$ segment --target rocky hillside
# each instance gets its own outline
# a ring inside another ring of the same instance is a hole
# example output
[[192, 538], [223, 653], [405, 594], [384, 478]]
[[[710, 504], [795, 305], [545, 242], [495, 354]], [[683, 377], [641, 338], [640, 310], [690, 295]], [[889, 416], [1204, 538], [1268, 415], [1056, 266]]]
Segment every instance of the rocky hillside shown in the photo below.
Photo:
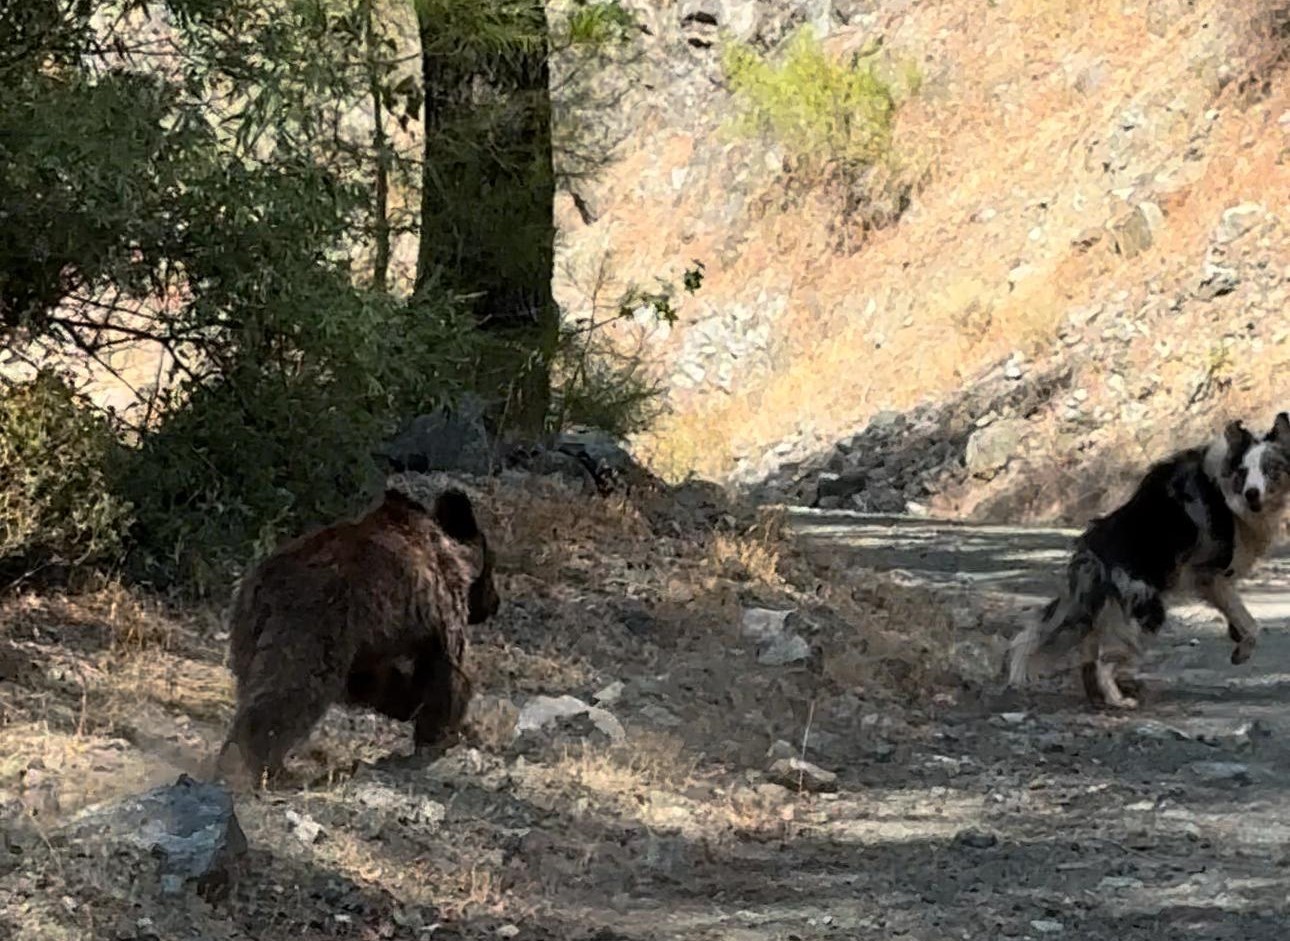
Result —
[[[572, 312], [587, 306], [606, 278], [641, 281], [699, 258], [709, 277], [673, 328], [629, 325], [669, 379], [671, 415], [638, 445], [662, 474], [698, 473], [808, 503], [996, 517], [1081, 517], [1106, 503], [1144, 460], [1201, 434], [1232, 413], [1261, 423], [1286, 402], [1288, 240], [1290, 100], [1285, 70], [1287, 7], [1271, 2], [1021, 0], [988, 4], [691, 1], [633, 6], [645, 24], [642, 53], [604, 78], [616, 106], [590, 114], [618, 144], [613, 163], [571, 183], [558, 208], [563, 240], [558, 295]], [[909, 178], [908, 205], [867, 230], [824, 188], [811, 188], [775, 138], [732, 132], [733, 99], [721, 52], [736, 41], [773, 54], [802, 23], [810, 23], [837, 57], [872, 48], [892, 74], [914, 62], [923, 78], [915, 94], [900, 95], [892, 150]]]

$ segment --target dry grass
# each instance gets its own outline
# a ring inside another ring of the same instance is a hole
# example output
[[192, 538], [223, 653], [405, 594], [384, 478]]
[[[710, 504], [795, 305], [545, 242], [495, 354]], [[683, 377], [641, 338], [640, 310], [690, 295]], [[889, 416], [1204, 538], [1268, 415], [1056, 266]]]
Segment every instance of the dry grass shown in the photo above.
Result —
[[[475, 491], [480, 514], [500, 549], [504, 610], [475, 634], [475, 664], [480, 683], [467, 744], [427, 769], [398, 770], [410, 743], [405, 725], [333, 709], [287, 766], [298, 787], [239, 801], [239, 817], [253, 848], [255, 873], [222, 915], [204, 909], [144, 910], [162, 930], [213, 937], [381, 937], [381, 924], [479, 923], [481, 932], [567, 914], [630, 887], [679, 852], [702, 862], [747, 840], [792, 839], [797, 804], [811, 799], [741, 784], [739, 769], [763, 767], [769, 743], [827, 725], [826, 706], [841, 693], [924, 702], [949, 654], [936, 649], [945, 615], [934, 597], [859, 573], [830, 570], [807, 557], [784, 530], [782, 513], [766, 512], [753, 519], [718, 507], [705, 523], [658, 494], [629, 501], [579, 497], [548, 481], [490, 481]], [[0, 873], [0, 912], [24, 911], [38, 938], [94, 939], [140, 917], [134, 899], [149, 898], [148, 861], [71, 847], [59, 836], [61, 822], [83, 807], [175, 779], [180, 770], [201, 776], [225, 729], [233, 696], [216, 612], [175, 610], [115, 586], [84, 597], [12, 597], [0, 611], [0, 662], [20, 664], [0, 687], [0, 808], [32, 767], [56, 785], [59, 808], [45, 821], [52, 843], [23, 863], [23, 879], [41, 878], [55, 904], [33, 901], [21, 886]], [[533, 693], [589, 695], [612, 680], [624, 681], [623, 699], [608, 706], [628, 730], [625, 743], [604, 746], [559, 734], [535, 744], [515, 740], [517, 708]], [[796, 607], [808, 614], [825, 657], [819, 669], [757, 666], [739, 632], [740, 612], [749, 603]], [[377, 783], [413, 809], [428, 799], [440, 803], [447, 822], [428, 824], [414, 810], [369, 808], [356, 795], [363, 784]], [[287, 810], [313, 817], [325, 828], [320, 842], [305, 846], [288, 825]], [[350, 914], [326, 895], [338, 883], [382, 915]]]
[[[650, 461], [675, 479], [692, 470], [706, 476], [725, 475], [742, 453], [756, 459], [766, 447], [803, 429], [824, 444], [849, 431], [881, 408], [907, 409], [926, 399], [951, 395], [984, 365], [1018, 349], [1031, 354], [1051, 348], [1055, 327], [1070, 307], [1104, 302], [1155, 279], [1169, 292], [1184, 289], [1201, 265], [1210, 232], [1225, 207], [1254, 198], [1273, 209], [1290, 201], [1278, 118], [1287, 108], [1284, 70], [1273, 71], [1256, 3], [1200, 4], [1157, 38], [1146, 32], [1144, 9], [1109, 0], [1089, 5], [1060, 0], [1019, 0], [985, 6], [968, 16], [958, 4], [922, 5], [886, 26], [888, 48], [938, 62], [922, 97], [900, 113], [897, 137], [929, 151], [933, 177], [917, 199], [918, 211], [891, 229], [874, 233], [860, 253], [840, 259], [830, 247], [827, 216], [805, 204], [770, 221], [745, 220], [740, 258], [710, 267], [702, 298], [682, 312], [770, 295], [787, 295], [789, 312], [777, 325], [777, 363], [769, 375], [745, 375], [737, 394], [678, 395], [674, 410], [641, 444]], [[1138, 132], [1135, 145], [1144, 171], [1177, 157], [1202, 130], [1208, 137], [1200, 157], [1185, 168], [1196, 180], [1137, 188], [1131, 199], [1158, 198], [1168, 213], [1154, 248], [1127, 261], [1111, 252], [1107, 239], [1087, 252], [1070, 244], [1078, 233], [1111, 221], [1129, 209], [1101, 168], [1100, 155], [1123, 114], [1138, 109], [1152, 118], [1151, 130]], [[1268, 97], [1254, 103], [1235, 83], [1211, 102], [1207, 91], [1218, 63], [1201, 22], [1221, 22], [1237, 39], [1225, 62], [1239, 75], [1244, 67], [1271, 79]], [[620, 221], [614, 237], [648, 255], [669, 230], [652, 212], [637, 210], [638, 222]], [[1207, 409], [1260, 407], [1259, 391], [1274, 388], [1251, 375], [1246, 396], [1207, 404]], [[695, 191], [669, 218], [700, 213], [705, 194]], [[1155, 369], [1198, 360], [1187, 350], [1150, 364]], [[1277, 374], [1282, 353], [1274, 352], [1253, 367]], [[1020, 265], [1029, 273], [1012, 284], [1008, 274]], [[1212, 331], [1198, 322], [1180, 333]]]

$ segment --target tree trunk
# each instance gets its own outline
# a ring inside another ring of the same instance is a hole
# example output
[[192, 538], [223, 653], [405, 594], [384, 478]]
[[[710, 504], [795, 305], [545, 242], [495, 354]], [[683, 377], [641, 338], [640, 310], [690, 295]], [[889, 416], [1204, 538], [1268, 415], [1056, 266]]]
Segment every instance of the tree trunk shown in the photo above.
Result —
[[454, 67], [456, 60], [440, 59], [428, 51], [441, 26], [420, 13], [425, 111], [417, 284], [420, 288], [438, 270], [452, 287], [475, 296], [474, 311], [480, 327], [497, 340], [490, 361], [483, 364], [477, 385], [486, 398], [502, 398], [506, 420], [531, 433], [543, 428], [550, 397], [550, 365], [558, 339], [558, 315], [551, 290], [554, 270], [554, 193], [548, 32], [543, 0], [529, 0], [533, 5], [515, 17], [516, 45], [509, 53], [483, 57], [468, 69]]
[[388, 211], [389, 189], [389, 155], [388, 138], [385, 130], [381, 83], [377, 65], [377, 48], [373, 12], [374, 0], [364, 0], [364, 20], [365, 42], [367, 49], [369, 85], [373, 111], [373, 145], [376, 157], [374, 205], [374, 230], [375, 246], [373, 264], [373, 287], [382, 292], [387, 289], [391, 249], [391, 235]]

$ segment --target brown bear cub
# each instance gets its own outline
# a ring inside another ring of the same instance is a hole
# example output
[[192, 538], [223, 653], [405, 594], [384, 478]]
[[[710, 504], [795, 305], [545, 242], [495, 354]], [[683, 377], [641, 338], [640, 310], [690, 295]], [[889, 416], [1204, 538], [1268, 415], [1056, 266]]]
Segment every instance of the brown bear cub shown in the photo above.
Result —
[[218, 761], [219, 774], [256, 779], [277, 774], [289, 749], [306, 737], [332, 703], [368, 708], [398, 720], [413, 722], [416, 746], [437, 745], [460, 724], [472, 694], [472, 681], [466, 669], [467, 624], [479, 624], [495, 613], [500, 603], [492, 579], [493, 556], [467, 496], [456, 488], [443, 491], [429, 509], [407, 494], [389, 488], [379, 505], [356, 520], [336, 523], [283, 544], [246, 576], [230, 611], [231, 665], [237, 684], [237, 709]]

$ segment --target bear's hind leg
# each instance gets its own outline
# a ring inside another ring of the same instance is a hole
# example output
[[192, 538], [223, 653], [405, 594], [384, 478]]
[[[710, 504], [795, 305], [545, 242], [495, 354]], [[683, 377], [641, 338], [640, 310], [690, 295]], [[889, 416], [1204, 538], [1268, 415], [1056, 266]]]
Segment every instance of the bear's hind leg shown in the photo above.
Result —
[[[306, 738], [325, 713], [333, 698], [330, 690], [317, 685], [302, 688], [260, 690], [238, 708], [220, 757], [220, 772], [247, 775], [250, 779], [249, 784], [257, 786], [266, 775], [271, 779], [280, 773], [287, 753], [296, 744]], [[241, 767], [235, 767], [233, 761], [239, 762]]]

